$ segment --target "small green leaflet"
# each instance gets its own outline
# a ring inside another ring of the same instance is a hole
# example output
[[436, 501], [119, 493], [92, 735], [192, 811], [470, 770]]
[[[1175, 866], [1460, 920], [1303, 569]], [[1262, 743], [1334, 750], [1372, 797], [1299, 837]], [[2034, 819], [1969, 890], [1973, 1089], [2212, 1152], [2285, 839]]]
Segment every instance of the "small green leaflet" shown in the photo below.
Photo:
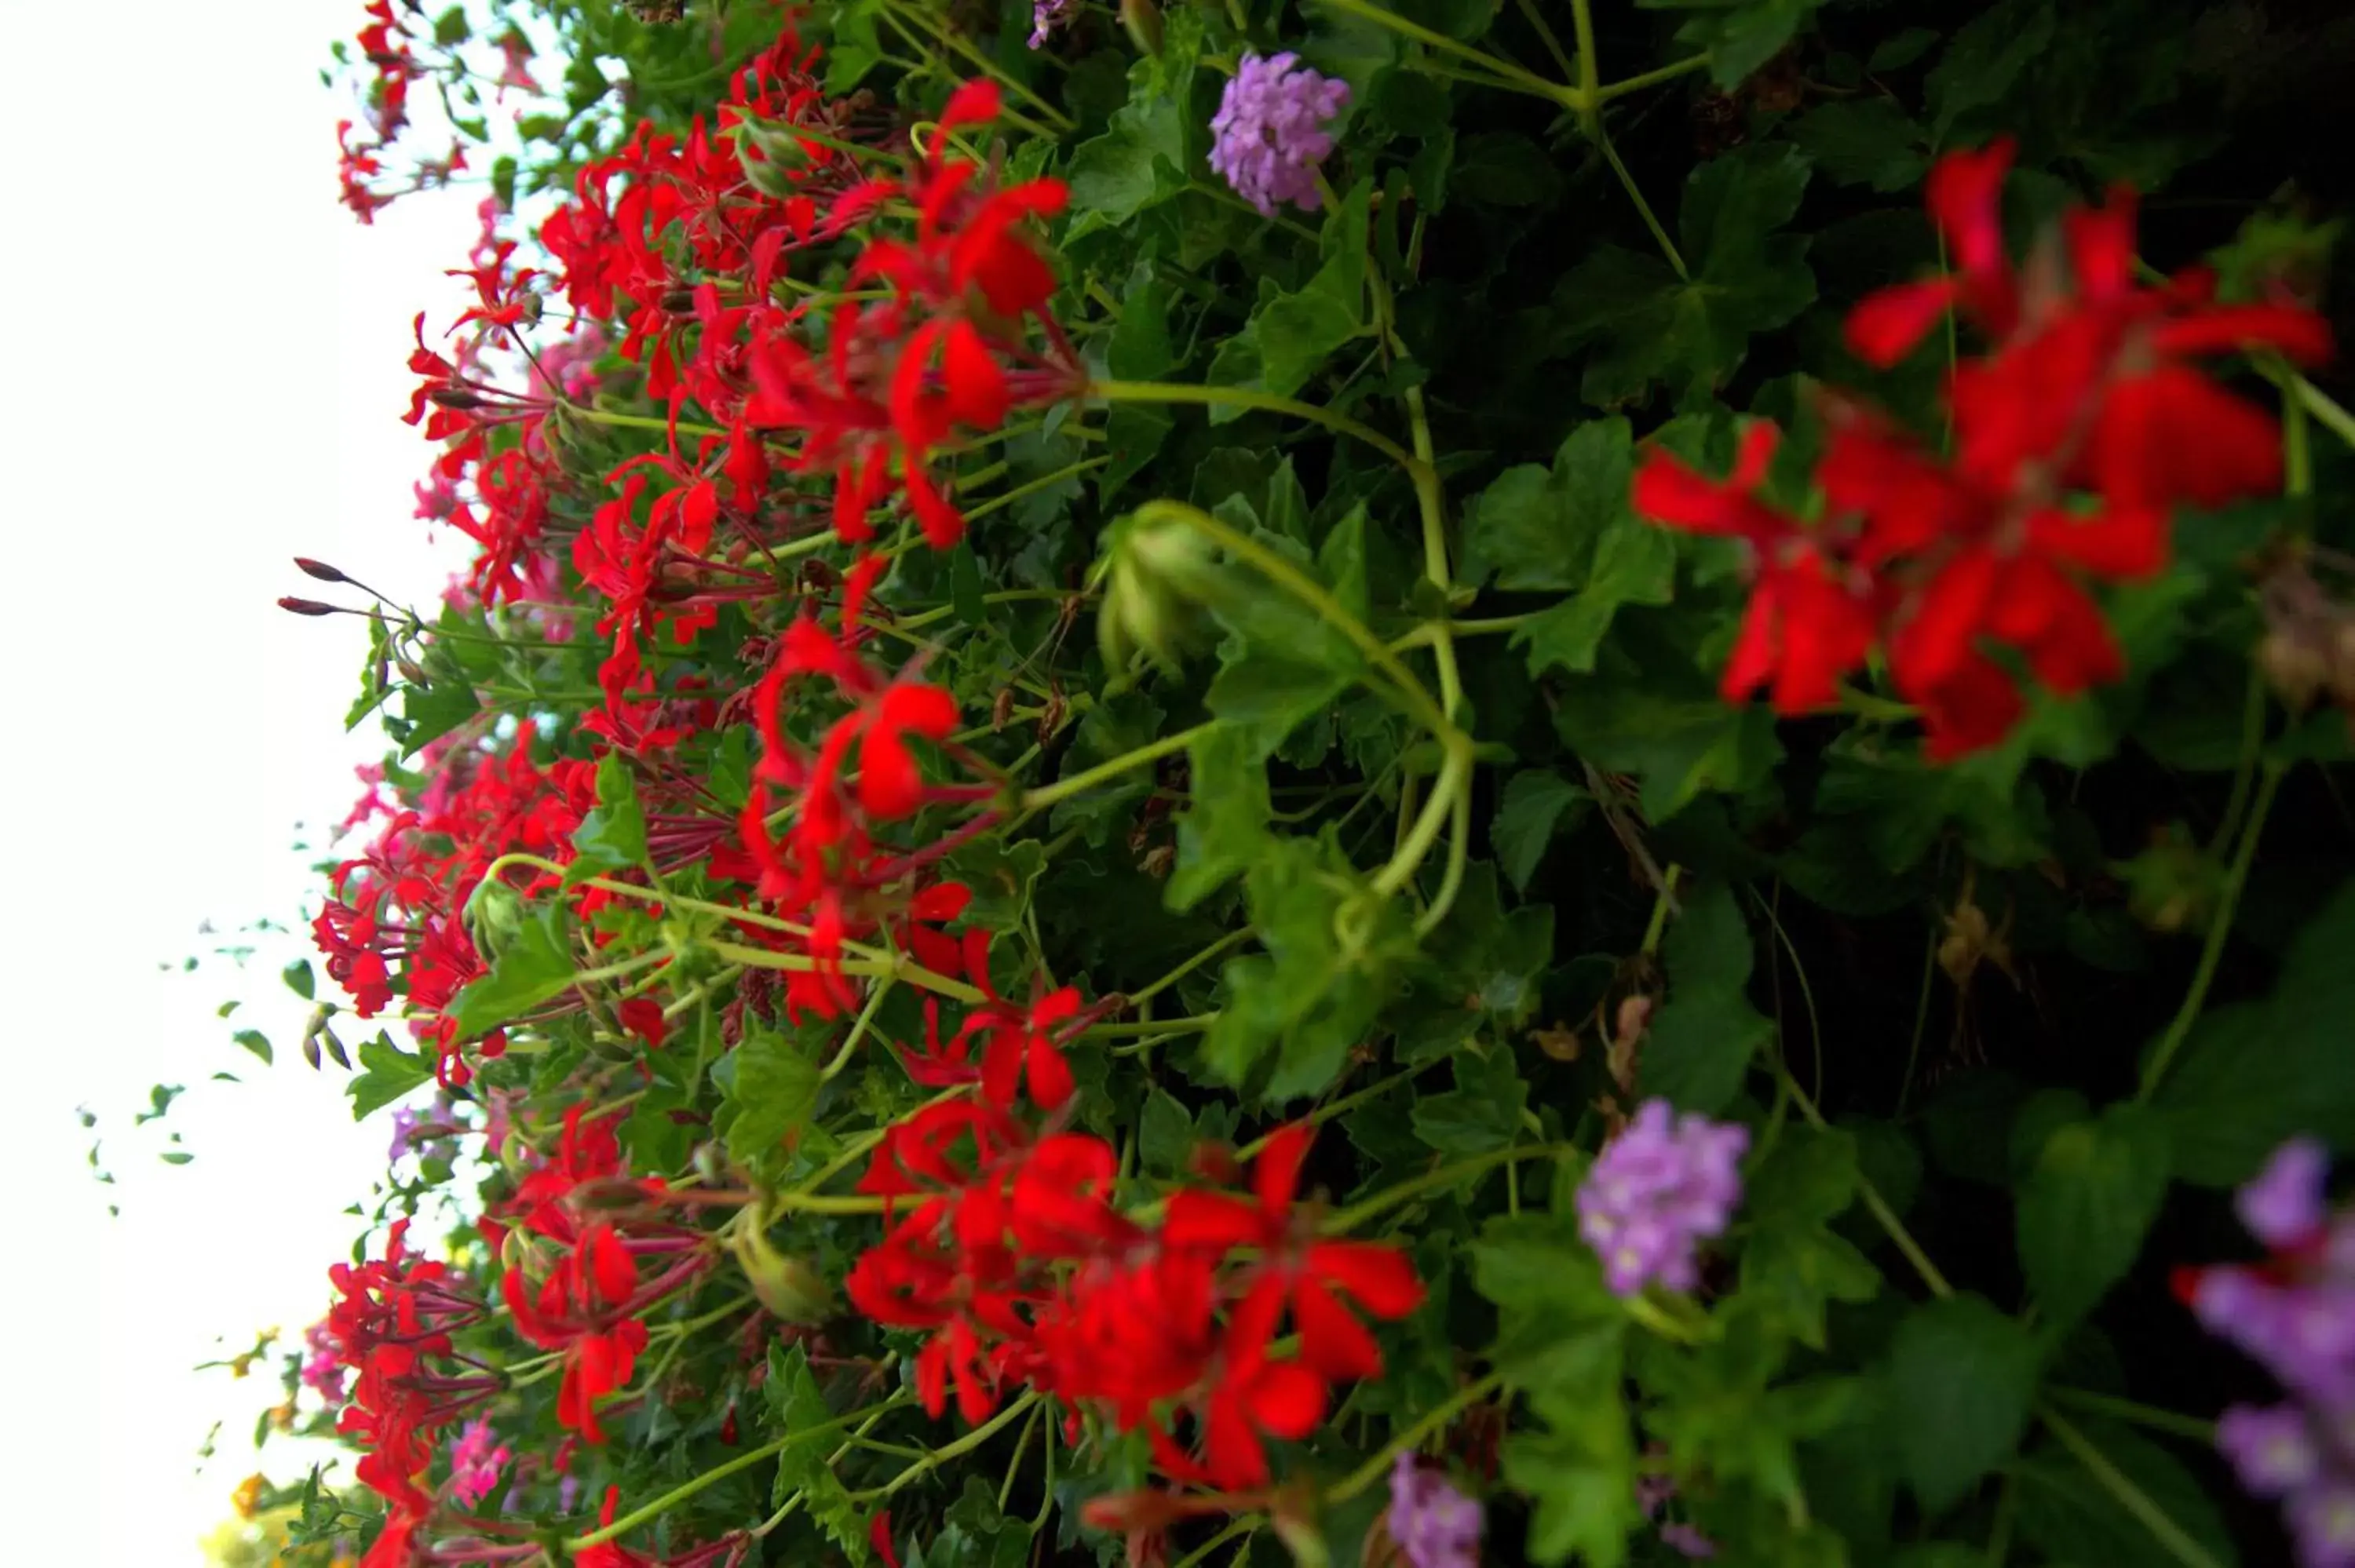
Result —
[[609, 750], [597, 767], [596, 784], [598, 805], [585, 815], [574, 836], [575, 860], [566, 872], [563, 885], [573, 887], [590, 876], [644, 866], [647, 857], [645, 824], [634, 778], [621, 752]]
[[570, 989], [577, 974], [573, 957], [566, 940], [560, 906], [551, 905], [535, 917], [524, 920], [495, 959], [489, 972], [467, 984], [446, 1009], [462, 1040], [474, 1038], [512, 1020]]
[[357, 1053], [363, 1072], [352, 1080], [346, 1090], [354, 1101], [354, 1118], [358, 1121], [433, 1079], [433, 1063], [423, 1054], [404, 1052], [395, 1045], [388, 1033], [380, 1031], [373, 1039], [360, 1043]]

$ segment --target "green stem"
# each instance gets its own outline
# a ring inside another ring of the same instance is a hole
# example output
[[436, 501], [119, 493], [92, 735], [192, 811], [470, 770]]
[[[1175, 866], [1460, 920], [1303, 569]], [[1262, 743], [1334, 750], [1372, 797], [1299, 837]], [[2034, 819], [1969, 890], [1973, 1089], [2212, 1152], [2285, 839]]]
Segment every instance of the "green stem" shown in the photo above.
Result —
[[1521, 1145], [1468, 1158], [1412, 1179], [1347, 1209], [1336, 1211], [1326, 1219], [1321, 1230], [1327, 1234], [1342, 1234], [1380, 1213], [1412, 1201], [1430, 1192], [1448, 1187], [1498, 1166], [1519, 1160], [1557, 1158], [1573, 1150], [1570, 1144]]
[[1084, 792], [1188, 747], [1193, 740], [1217, 727], [1220, 721], [1211, 720], [1160, 738], [1114, 758], [1050, 784], [1023, 791], [1018, 808], [1025, 812], [1035, 811]]
[[2106, 1416], [2184, 1438], [2203, 1445], [2213, 1445], [2215, 1423], [2190, 1415], [2154, 1407], [2137, 1402], [2086, 1390], [2055, 1386], [2045, 1390], [2049, 1398], [2089, 1414]]
[[1657, 895], [1639, 951], [1646, 957], [1657, 954], [1665, 933], [1668, 916], [1681, 874], [1681, 865], [1672, 863], [1667, 869], [1662, 885]]
[[870, 1027], [880, 1006], [892, 989], [896, 977], [887, 977], [874, 987], [844, 1042], [835, 1056], [820, 1073], [819, 1083], [828, 1082], [839, 1075], [847, 1065], [856, 1048]]
[[1597, 103], [1604, 103], [1707, 68], [1710, 62], [1709, 55], [1704, 54], [1597, 88]]
[[1458, 57], [1498, 77], [1519, 83], [1533, 91], [1551, 99], [1575, 112], [1582, 111], [1588, 100], [1581, 90], [1551, 82], [1511, 62], [1466, 45], [1363, 0], [1318, 0], [1319, 4], [1361, 18], [1413, 39], [1432, 48]]
[[717, 427], [681, 419], [675, 425], [666, 418], [611, 411], [567, 401], [557, 405], [567, 413], [607, 427], [651, 430], [667, 435], [675, 429], [677, 433], [704, 437], [726, 437], [730, 432]]
[[1579, 73], [1554, 32], [1532, 0], [1516, 0], [1525, 18], [1536, 32], [1557, 67], [1565, 78], [1573, 78]]
[[[1082, 1031], [1082, 1035], [1092, 1038], [1125, 1038], [1164, 1033], [1172, 1034], [1208, 1031], [1220, 1015], [1214, 1012], [1209, 1013], [1163, 1020], [1139, 1020], [1093, 1024]], [[1251, 934], [1245, 931], [1235, 934], [1240, 937]]]
[[2265, 762], [2258, 790], [2188, 992], [2142, 1073], [2136, 1098], [2147, 1102], [2197, 1021], [2221, 959], [2269, 810], [2286, 769], [2279, 762]]
[[[1146, 987], [1127, 994], [1132, 1005], [1140, 1005], [1173, 985], [1187, 975], [1232, 948], [1250, 938], [1253, 932], [1246, 927], [1227, 934]], [[1167, 1027], [1166, 1023], [1155, 1027]]]
[[614, 1540], [726, 1478], [771, 1458], [794, 1443], [849, 1426], [852, 1423], [911, 1402], [913, 1395], [903, 1391], [873, 1406], [817, 1425], [792, 1432], [747, 1451], [688, 1480], [605, 1526], [561, 1543], [567, 1555], [573, 1555]]
[[1474, 761], [1471, 746], [1459, 740], [1448, 747], [1441, 771], [1423, 808], [1390, 861], [1371, 883], [1375, 891], [1385, 896], [1394, 895], [1412, 878], [1447, 820], [1456, 812], [1457, 798], [1467, 790]]
[[1034, 1391], [1020, 1397], [986, 1422], [960, 1437], [932, 1451], [881, 1487], [849, 1494], [851, 1502], [862, 1506], [887, 1499], [934, 1468], [977, 1447], [1018, 1418], [1023, 1417], [1041, 1398]]
[[[1953, 1295], [1953, 1287], [1908, 1231], [1875, 1185], [1868, 1178], [1859, 1178], [1858, 1192], [1872, 1217], [1935, 1297], [1944, 1298]], [[1779, 1080], [1810, 1123], [1820, 1130], [1829, 1127], [1816, 1104], [1797, 1084], [1777, 1055], [1774, 1067]]]
[[1410, 668], [1327, 589], [1289, 559], [1197, 507], [1171, 500], [1156, 500], [1139, 507], [1135, 515], [1143, 524], [1163, 518], [1186, 523], [1246, 563], [1317, 614], [1326, 623], [1345, 637], [1397, 687], [1394, 695], [1410, 715], [1444, 743], [1469, 744]]
[[1356, 439], [1371, 446], [1412, 474], [1417, 470], [1417, 460], [1400, 445], [1372, 428], [1336, 411], [1287, 397], [1231, 387], [1155, 382], [1114, 381], [1092, 381], [1086, 396], [1103, 401], [1235, 407], [1291, 416]]
[[1365, 1463], [1327, 1491], [1323, 1498], [1327, 1506], [1348, 1501], [1383, 1478], [1398, 1455], [1419, 1446], [1429, 1436], [1443, 1430], [1465, 1410], [1494, 1393], [1504, 1383], [1502, 1373], [1494, 1372], [1464, 1388], [1417, 1420]]
[[1255, 1517], [1234, 1520], [1224, 1529], [1173, 1564], [1171, 1568], [1196, 1568], [1221, 1547], [1239, 1537], [1252, 1534], [1262, 1526]]
[[1029, 495], [1069, 479], [1108, 465], [1114, 461], [1109, 455], [1077, 462], [1050, 474], [1025, 482], [965, 510], [964, 514], [968, 523], [989, 514]]
[[2222, 1564], [2100, 1450], [2079, 1427], [2048, 1405], [2039, 1406], [2039, 1414], [2047, 1426], [2119, 1505], [2135, 1517], [2183, 1568], [2222, 1568]]

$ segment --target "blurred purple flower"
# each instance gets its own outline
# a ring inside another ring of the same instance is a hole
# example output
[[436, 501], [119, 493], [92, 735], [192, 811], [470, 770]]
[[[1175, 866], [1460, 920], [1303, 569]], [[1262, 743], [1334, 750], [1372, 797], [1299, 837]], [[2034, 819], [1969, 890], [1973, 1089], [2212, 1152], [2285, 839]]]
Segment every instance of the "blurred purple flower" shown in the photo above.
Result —
[[1225, 89], [1220, 109], [1210, 122], [1215, 140], [1209, 159], [1211, 167], [1262, 214], [1272, 217], [1278, 203], [1289, 202], [1310, 211], [1322, 206], [1316, 171], [1335, 146], [1327, 126], [1348, 105], [1351, 92], [1347, 83], [1300, 65], [1297, 55], [1287, 51], [1270, 57], [1245, 55]]
[[1665, 1099], [1647, 1100], [1623, 1131], [1602, 1151], [1577, 1194], [1581, 1234], [1602, 1258], [1609, 1288], [1621, 1295], [1632, 1295], [1656, 1280], [1673, 1289], [1689, 1290], [1698, 1283], [1696, 1247], [1723, 1231], [1742, 1196], [1738, 1163], [1748, 1144], [1748, 1132], [1741, 1126], [1716, 1123], [1696, 1114], [1675, 1115]]
[[2272, 1156], [2262, 1172], [2238, 1191], [2236, 1211], [2249, 1232], [2271, 1247], [2289, 1247], [2310, 1239], [2322, 1230], [2327, 1219], [2324, 1188], [2329, 1167], [2328, 1152], [2318, 1139], [2298, 1137], [2284, 1143]]
[[1401, 1452], [1394, 1461], [1387, 1529], [1412, 1568], [1476, 1568], [1483, 1521], [1482, 1505], [1460, 1492], [1442, 1472], [1421, 1466], [1412, 1453]]

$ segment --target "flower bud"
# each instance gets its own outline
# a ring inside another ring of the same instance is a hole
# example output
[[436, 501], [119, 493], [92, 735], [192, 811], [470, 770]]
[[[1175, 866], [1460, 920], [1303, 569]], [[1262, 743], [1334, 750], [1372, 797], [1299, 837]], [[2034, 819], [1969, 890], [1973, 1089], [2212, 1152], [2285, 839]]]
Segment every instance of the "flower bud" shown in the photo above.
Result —
[[311, 617], [324, 617], [339, 612], [337, 607], [319, 601], [293, 596], [282, 596], [277, 601], [279, 608], [295, 614]]
[[494, 959], [520, 928], [523, 922], [523, 902], [513, 888], [496, 879], [487, 879], [479, 885], [461, 913], [474, 945], [486, 959]]
[[778, 1252], [759, 1228], [749, 1223], [736, 1225], [728, 1232], [728, 1242], [755, 1296], [765, 1309], [786, 1324], [822, 1322], [831, 1308], [831, 1293], [826, 1280], [810, 1265]]
[[349, 578], [336, 567], [311, 558], [298, 556], [293, 558], [293, 564], [306, 575], [317, 580], [337, 584], [348, 582]]
[[1217, 572], [1209, 542], [1184, 522], [1132, 515], [1111, 530], [1103, 566], [1104, 593], [1098, 617], [1099, 638], [1108, 664], [1115, 671], [1124, 669], [1139, 650], [1163, 665], [1175, 666], [1192, 641], [1199, 620], [1199, 603], [1215, 587]]
[[1118, 14], [1121, 21], [1137, 48], [1146, 56], [1157, 58], [1163, 53], [1164, 29], [1162, 14], [1155, 0], [1120, 0]]
[[442, 408], [461, 411], [468, 411], [480, 408], [485, 406], [485, 399], [475, 393], [462, 387], [445, 386], [434, 388], [427, 394], [428, 400]]

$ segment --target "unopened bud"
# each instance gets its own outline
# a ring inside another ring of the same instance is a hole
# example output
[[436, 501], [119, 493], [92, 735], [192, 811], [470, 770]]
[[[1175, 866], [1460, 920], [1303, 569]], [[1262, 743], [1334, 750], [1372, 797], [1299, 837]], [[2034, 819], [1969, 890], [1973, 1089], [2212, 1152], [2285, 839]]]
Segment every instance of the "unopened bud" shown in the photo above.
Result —
[[1118, 16], [1135, 46], [1143, 54], [1156, 58], [1161, 55], [1164, 42], [1164, 28], [1162, 14], [1155, 0], [1120, 0]]
[[1198, 602], [1216, 587], [1217, 571], [1209, 540], [1183, 521], [1138, 515], [1124, 520], [1110, 531], [1103, 573], [1104, 593], [1098, 617], [1099, 637], [1107, 663], [1116, 670], [1125, 669], [1132, 654], [1139, 651], [1167, 667], [1178, 663], [1199, 620]]
[[349, 581], [346, 576], [336, 567], [312, 558], [293, 556], [293, 564], [306, 575], [317, 580], [338, 584]]
[[2301, 710], [2310, 704], [2318, 689], [2332, 673], [2331, 662], [2307, 640], [2288, 631], [2277, 630], [2266, 633], [2256, 652], [2258, 666], [2286, 706]]
[[696, 308], [695, 291], [686, 288], [674, 288], [664, 292], [660, 299], [660, 308], [668, 314], [682, 316], [694, 314]]
[[481, 408], [485, 401], [478, 395], [464, 388], [447, 386], [434, 388], [427, 394], [428, 400], [442, 408], [463, 411]]
[[322, 617], [338, 613], [338, 607], [312, 599], [292, 596], [282, 596], [277, 601], [279, 608], [296, 614], [310, 617]]
[[831, 1293], [824, 1277], [807, 1264], [778, 1252], [757, 1227], [748, 1224], [736, 1226], [728, 1233], [729, 1245], [760, 1303], [767, 1311], [787, 1324], [823, 1322], [831, 1308]]

